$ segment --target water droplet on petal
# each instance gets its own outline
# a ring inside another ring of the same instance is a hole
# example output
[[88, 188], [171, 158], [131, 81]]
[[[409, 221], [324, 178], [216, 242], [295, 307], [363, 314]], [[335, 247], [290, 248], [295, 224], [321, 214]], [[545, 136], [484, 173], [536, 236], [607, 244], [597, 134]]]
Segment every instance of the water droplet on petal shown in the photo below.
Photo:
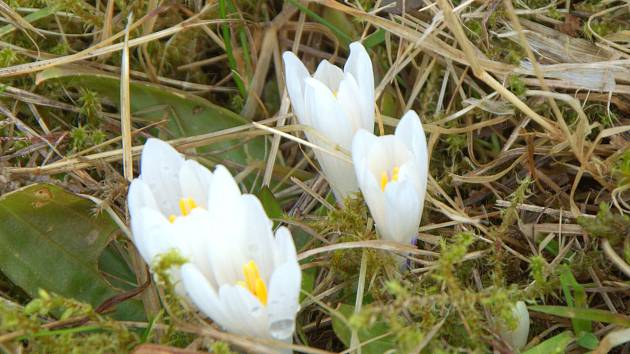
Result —
[[269, 328], [271, 335], [276, 339], [283, 340], [290, 337], [293, 333], [295, 329], [295, 321], [292, 319], [283, 319], [279, 320], [270, 322]]

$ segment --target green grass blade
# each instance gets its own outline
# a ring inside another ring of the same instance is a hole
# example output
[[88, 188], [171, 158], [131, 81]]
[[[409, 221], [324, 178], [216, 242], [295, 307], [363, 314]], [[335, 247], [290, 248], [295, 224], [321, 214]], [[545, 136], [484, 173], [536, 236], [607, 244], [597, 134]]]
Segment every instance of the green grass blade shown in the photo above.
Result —
[[613, 313], [608, 311], [596, 309], [589, 309], [575, 308], [564, 306], [530, 306], [529, 309], [535, 311], [562, 317], [569, 318], [575, 318], [606, 323], [611, 323], [626, 327], [630, 327], [630, 317], [625, 315]]

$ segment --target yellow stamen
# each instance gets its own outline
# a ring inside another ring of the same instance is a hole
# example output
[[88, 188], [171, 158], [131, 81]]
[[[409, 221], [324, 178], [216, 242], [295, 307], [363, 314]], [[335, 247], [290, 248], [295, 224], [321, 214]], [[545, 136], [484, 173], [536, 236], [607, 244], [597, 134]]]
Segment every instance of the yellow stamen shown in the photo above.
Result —
[[384, 170], [381, 174], [380, 183], [381, 190], [384, 191], [388, 183], [394, 181], [398, 181], [400, 168], [397, 166], [392, 169], [391, 178], [389, 176], [387, 172], [385, 171]]
[[237, 284], [245, 288], [250, 291], [253, 295], [257, 297], [263, 305], [267, 305], [267, 289], [265, 284], [263, 280], [260, 276], [259, 270], [255, 262], [253, 260], [243, 265], [243, 270], [245, 281], [239, 281]]
[[392, 176], [391, 180], [393, 181], [397, 181], [399, 176], [399, 167], [395, 166], [397, 167], [394, 167], [392, 172]]
[[187, 216], [193, 209], [197, 207], [196, 203], [195, 202], [192, 198], [181, 198], [179, 202], [179, 206], [183, 216]]
[[388, 182], [388, 177], [387, 172], [383, 171], [381, 175], [381, 178], [380, 182], [381, 190], [384, 191], [386, 186]]
[[168, 219], [170, 223], [174, 223], [174, 222], [176, 218], [177, 217], [173, 214], [172, 214], [170, 215], [169, 215]]

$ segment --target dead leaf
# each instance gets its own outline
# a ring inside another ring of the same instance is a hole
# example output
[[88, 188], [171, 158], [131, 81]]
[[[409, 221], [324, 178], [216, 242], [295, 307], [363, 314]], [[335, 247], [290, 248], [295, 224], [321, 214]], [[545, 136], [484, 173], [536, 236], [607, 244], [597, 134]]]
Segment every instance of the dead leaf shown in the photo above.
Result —
[[557, 26], [558, 30], [570, 36], [576, 37], [578, 33], [581, 28], [581, 21], [579, 17], [574, 16], [570, 14], [566, 14], [564, 19], [564, 23]]

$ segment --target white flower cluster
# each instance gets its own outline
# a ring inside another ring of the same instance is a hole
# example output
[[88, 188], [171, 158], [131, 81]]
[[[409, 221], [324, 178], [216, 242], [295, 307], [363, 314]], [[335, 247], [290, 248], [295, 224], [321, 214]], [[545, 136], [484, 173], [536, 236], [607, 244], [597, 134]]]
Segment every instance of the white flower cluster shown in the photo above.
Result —
[[[171, 274], [178, 285], [177, 290], [200, 310], [226, 330], [235, 333], [290, 342], [294, 331], [301, 280], [301, 274], [291, 233], [286, 227], [280, 227], [273, 235], [272, 224], [259, 201], [254, 195], [242, 194], [233, 178], [224, 166], [218, 166], [213, 173], [193, 160], [186, 160], [169, 145], [157, 139], [149, 139], [144, 148], [141, 161], [141, 175], [131, 183], [128, 199], [134, 242], [147, 263], [152, 264], [156, 256], [174, 248], [189, 261]], [[316, 145], [341, 148], [351, 153], [351, 163], [317, 150], [315, 154], [339, 204], [360, 190], [370, 210], [378, 232], [383, 239], [409, 244], [414, 241], [420, 224], [427, 185], [429, 159], [425, 134], [419, 116], [413, 111], [406, 112], [397, 125], [394, 135], [377, 136], [373, 135], [375, 106], [374, 77], [371, 60], [365, 48], [359, 42], [350, 44], [350, 54], [343, 69], [323, 60], [313, 75], [293, 53], [285, 52], [283, 56], [288, 90], [294, 113], [300, 123], [313, 129], [306, 132], [307, 139]], [[525, 304], [519, 301], [514, 308], [518, 328], [511, 330], [502, 327], [501, 336], [517, 350], [525, 345], [529, 329], [529, 317]]]
[[128, 199], [134, 243], [147, 263], [152, 265], [156, 256], [173, 249], [190, 261], [171, 274], [179, 285], [176, 290], [185, 296], [199, 309], [226, 330], [238, 334], [289, 341], [294, 331], [301, 281], [301, 273], [291, 232], [282, 226], [273, 235], [271, 222], [258, 199], [251, 194], [243, 194], [227, 169], [220, 165], [212, 172], [194, 161], [185, 159], [168, 144], [158, 139], [149, 139], [143, 148], [140, 176], [131, 183]]

